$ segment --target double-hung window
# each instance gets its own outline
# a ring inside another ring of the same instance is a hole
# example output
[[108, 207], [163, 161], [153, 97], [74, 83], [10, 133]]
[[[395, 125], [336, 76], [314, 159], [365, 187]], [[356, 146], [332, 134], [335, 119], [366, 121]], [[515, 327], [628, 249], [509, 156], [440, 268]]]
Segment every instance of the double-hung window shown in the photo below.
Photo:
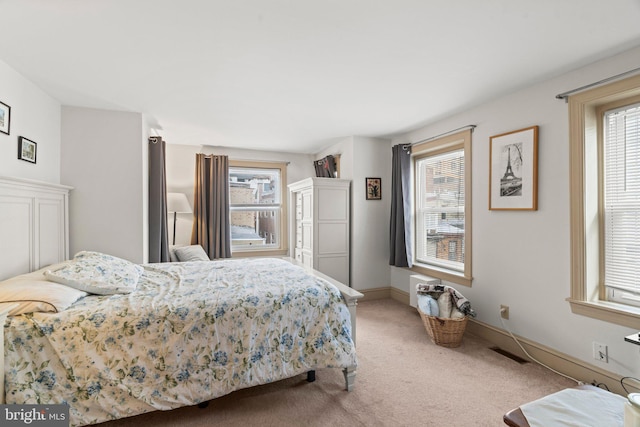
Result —
[[640, 103], [635, 103], [602, 112], [603, 128], [603, 183], [602, 224], [604, 240], [604, 284], [608, 300], [636, 306], [640, 306]]
[[286, 185], [286, 165], [282, 163], [277, 163], [230, 161], [229, 172], [229, 204], [232, 252], [234, 256], [255, 255], [257, 251], [262, 255], [268, 254], [273, 255], [286, 254], [287, 244], [286, 221], [286, 206], [284, 192]]
[[412, 146], [414, 189], [414, 252], [413, 269], [435, 277], [470, 286], [471, 282], [471, 255], [469, 250], [471, 235], [471, 199], [470, 195], [471, 161], [471, 129], [448, 136]]
[[571, 295], [569, 300], [573, 312], [579, 314], [634, 328], [640, 328], [640, 75], [569, 95], [570, 138], [571, 256]]

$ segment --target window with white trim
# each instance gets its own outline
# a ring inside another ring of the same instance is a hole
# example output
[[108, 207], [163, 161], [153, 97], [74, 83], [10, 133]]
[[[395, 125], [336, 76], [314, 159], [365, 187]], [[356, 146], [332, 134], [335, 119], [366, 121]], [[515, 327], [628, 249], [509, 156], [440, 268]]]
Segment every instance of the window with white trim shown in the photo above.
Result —
[[470, 188], [471, 164], [471, 130], [468, 130], [412, 146], [414, 189], [414, 251], [413, 270], [456, 283], [471, 286], [471, 254], [466, 251], [471, 235], [471, 207]]
[[609, 300], [632, 305], [640, 306], [640, 103], [617, 108], [603, 112], [603, 131], [603, 207], [602, 223], [604, 239], [604, 284]]
[[283, 254], [286, 250], [287, 242], [286, 225], [286, 215], [284, 190], [286, 183], [285, 165], [278, 163], [270, 163], [231, 161], [229, 169], [229, 204], [232, 251], [234, 255], [253, 255], [257, 252], [275, 254]]
[[640, 147], [638, 129], [638, 107], [640, 103], [640, 76], [636, 76], [569, 95], [571, 231], [571, 294], [568, 300], [574, 313], [634, 328], [640, 328], [640, 289], [638, 264], [640, 247], [638, 240], [638, 231], [640, 216], [638, 199], [640, 195]]

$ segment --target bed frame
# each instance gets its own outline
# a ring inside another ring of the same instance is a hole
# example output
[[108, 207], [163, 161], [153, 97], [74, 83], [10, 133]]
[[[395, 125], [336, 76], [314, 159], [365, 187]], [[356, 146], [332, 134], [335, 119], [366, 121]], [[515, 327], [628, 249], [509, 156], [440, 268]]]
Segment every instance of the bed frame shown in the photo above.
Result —
[[[292, 258], [284, 258], [288, 261], [307, 270], [309, 273], [318, 277], [322, 278], [337, 287], [340, 291], [348, 307], [351, 321], [352, 337], [353, 342], [356, 343], [356, 308], [358, 299], [363, 297], [363, 294], [347, 286], [316, 270], [310, 268]], [[343, 369], [347, 391], [352, 391], [354, 386], [356, 371], [355, 367], [352, 367]], [[307, 376], [310, 382], [315, 378], [314, 374]]]
[[[0, 280], [33, 271], [51, 264], [69, 259], [69, 224], [68, 217], [69, 193], [73, 187], [25, 179], [0, 176], [0, 236], [3, 236], [3, 243], [0, 247], [0, 259], [4, 260], [0, 266]], [[290, 262], [303, 268], [312, 274], [327, 280], [339, 289], [348, 307], [351, 319], [353, 341], [355, 342], [356, 326], [356, 311], [357, 301], [363, 294], [315, 270], [308, 268], [291, 258], [284, 258]], [[0, 404], [5, 402], [4, 383], [4, 328], [0, 327]], [[356, 371], [354, 366], [343, 370], [346, 384], [346, 390], [351, 391], [354, 386]], [[14, 306], [0, 305], [0, 326], [4, 325], [8, 313]], [[315, 377], [315, 373], [310, 373], [307, 380], [312, 381]]]

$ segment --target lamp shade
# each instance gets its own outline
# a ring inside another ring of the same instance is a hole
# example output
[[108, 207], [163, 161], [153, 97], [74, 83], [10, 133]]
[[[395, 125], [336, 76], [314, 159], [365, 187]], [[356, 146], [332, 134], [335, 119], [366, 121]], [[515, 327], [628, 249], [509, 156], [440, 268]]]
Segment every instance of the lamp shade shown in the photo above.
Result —
[[167, 213], [193, 213], [192, 209], [185, 194], [183, 193], [167, 193]]

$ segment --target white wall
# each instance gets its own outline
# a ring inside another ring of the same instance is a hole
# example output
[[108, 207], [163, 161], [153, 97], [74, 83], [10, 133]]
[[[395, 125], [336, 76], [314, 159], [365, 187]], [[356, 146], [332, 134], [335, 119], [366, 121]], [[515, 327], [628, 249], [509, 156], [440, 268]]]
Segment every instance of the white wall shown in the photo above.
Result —
[[[5, 63], [0, 60], [0, 101], [11, 107], [10, 136], [0, 132], [0, 175], [24, 178], [60, 184], [60, 128], [61, 108], [60, 103], [44, 92]], [[17, 159], [18, 136], [22, 136], [37, 143], [36, 164]]]
[[[515, 333], [609, 371], [624, 375], [640, 376], [640, 355], [638, 346], [624, 342], [624, 336], [636, 331], [612, 324], [573, 314], [566, 299], [570, 293], [570, 238], [568, 108], [564, 101], [556, 99], [555, 95], [629, 70], [640, 66], [640, 47], [620, 55], [525, 89], [394, 139], [393, 143], [418, 141], [469, 124], [477, 125], [472, 137], [473, 259], [473, 283], [471, 288], [453, 285], [467, 297], [478, 312], [478, 320], [500, 328], [499, 305], [504, 304], [510, 307], [509, 325]], [[534, 125], [539, 125], [539, 186], [537, 211], [488, 211], [489, 140], [491, 136]], [[391, 277], [393, 286], [408, 292], [410, 271], [393, 267]], [[595, 361], [592, 356], [592, 341], [598, 341], [609, 346], [610, 364]]]
[[[351, 191], [351, 271], [350, 286], [357, 290], [372, 289], [389, 286], [390, 279], [389, 258], [389, 230], [391, 179], [391, 151], [389, 140], [376, 138], [353, 136], [341, 140], [316, 155], [314, 159], [320, 159], [329, 154], [333, 155], [340, 154], [340, 177], [352, 180]], [[382, 184], [382, 200], [366, 200], [365, 177], [380, 177]]]
[[[388, 286], [390, 279], [389, 256], [389, 242], [392, 152], [388, 140], [363, 137], [354, 137], [354, 153], [358, 153], [353, 165], [352, 202], [352, 286], [359, 290], [376, 288]], [[381, 178], [381, 200], [366, 200], [366, 188], [365, 183], [367, 177]]]
[[70, 196], [70, 256], [81, 250], [93, 250], [103, 252], [139, 263], [146, 261], [145, 256], [147, 219], [144, 211], [148, 192], [144, 187], [146, 171], [146, 144], [143, 117], [138, 113], [123, 112], [64, 106], [62, 110], [61, 179], [63, 183], [75, 187]]
[[[167, 192], [181, 192], [187, 195], [188, 200], [193, 208], [193, 202], [195, 166], [195, 157], [197, 153], [227, 155], [232, 160], [249, 160], [258, 161], [289, 162], [287, 169], [287, 185], [308, 177], [315, 176], [313, 165], [313, 157], [309, 155], [275, 152], [270, 152], [224, 147], [198, 146], [171, 144], [167, 140], [166, 158]], [[176, 224], [176, 244], [189, 244], [191, 233], [193, 216], [188, 214], [178, 214]], [[173, 216], [168, 219], [170, 242], [173, 229]]]

